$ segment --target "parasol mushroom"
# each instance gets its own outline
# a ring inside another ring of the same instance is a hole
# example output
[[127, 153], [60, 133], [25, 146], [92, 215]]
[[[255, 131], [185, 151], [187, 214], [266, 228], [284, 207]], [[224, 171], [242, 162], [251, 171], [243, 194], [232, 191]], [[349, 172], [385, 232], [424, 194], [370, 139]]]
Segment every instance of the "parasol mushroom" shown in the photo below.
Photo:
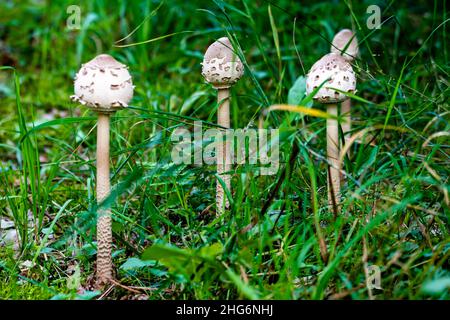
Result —
[[[219, 126], [226, 128], [230, 128], [230, 87], [238, 81], [244, 72], [243, 65], [239, 58], [233, 51], [232, 45], [227, 37], [222, 37], [207, 48], [202, 65], [202, 74], [206, 81], [212, 85], [218, 92], [218, 105], [217, 122]], [[229, 174], [222, 174], [231, 170], [230, 145], [227, 140], [225, 143], [220, 142], [216, 144], [217, 160], [217, 173], [222, 179], [226, 187], [230, 190], [231, 183]], [[217, 181], [216, 190], [216, 209], [219, 214], [223, 212], [229, 205], [228, 199], [225, 197], [223, 188], [219, 181]]]
[[[75, 93], [70, 99], [88, 107], [98, 113], [97, 136], [97, 180], [96, 184], [97, 198], [97, 202], [101, 203], [110, 193], [109, 152], [109, 135], [110, 115], [119, 109], [126, 107], [133, 95], [134, 87], [132, 83], [132, 79], [127, 66], [123, 65], [107, 54], [101, 54], [83, 65], [75, 77], [74, 88]], [[112, 242], [111, 213], [110, 209], [99, 209], [97, 219], [97, 282], [99, 286], [106, 284], [112, 280], [112, 265], [111, 250]]]
[[[315, 100], [327, 106], [327, 113], [332, 116], [337, 117], [338, 113], [337, 104], [349, 98], [341, 92], [355, 92], [356, 84], [355, 74], [350, 64], [339, 54], [333, 53], [329, 53], [316, 62], [312, 67], [307, 76], [306, 92], [309, 94], [319, 87], [314, 97]], [[334, 118], [327, 118], [327, 157], [330, 165], [328, 183], [328, 201], [330, 205], [338, 205], [340, 200], [340, 182], [339, 153], [339, 140], [338, 121]]]

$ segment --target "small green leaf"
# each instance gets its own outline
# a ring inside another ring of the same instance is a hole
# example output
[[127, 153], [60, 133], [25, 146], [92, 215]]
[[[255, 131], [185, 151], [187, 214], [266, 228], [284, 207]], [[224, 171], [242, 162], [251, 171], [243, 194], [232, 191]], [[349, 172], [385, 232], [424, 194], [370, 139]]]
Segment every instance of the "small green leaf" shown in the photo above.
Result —
[[189, 253], [183, 250], [176, 247], [158, 244], [156, 244], [146, 249], [145, 250], [142, 255], [142, 259], [145, 260], [158, 260], [166, 258], [183, 257], [188, 257]]
[[219, 242], [217, 242], [213, 244], [208, 246], [202, 247], [199, 252], [199, 253], [201, 257], [213, 259], [222, 253], [223, 249], [223, 245]]
[[138, 258], [134, 257], [133, 257], [131, 258], [130, 258], [124, 263], [120, 266], [120, 269], [122, 269], [126, 271], [133, 270], [156, 265], [154, 260], [146, 260], [144, 261]]

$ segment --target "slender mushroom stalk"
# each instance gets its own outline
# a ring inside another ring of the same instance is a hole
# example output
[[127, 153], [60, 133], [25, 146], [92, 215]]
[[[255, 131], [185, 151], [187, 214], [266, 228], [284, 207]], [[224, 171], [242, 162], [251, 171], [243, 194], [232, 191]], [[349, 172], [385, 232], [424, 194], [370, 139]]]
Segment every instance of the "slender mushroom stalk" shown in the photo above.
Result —
[[[332, 42], [331, 51], [332, 53], [336, 53], [342, 55], [344, 59], [351, 63], [358, 55], [359, 51], [357, 39], [355, 35], [351, 30], [347, 29], [343, 29], [335, 35]], [[347, 133], [351, 131], [351, 100], [347, 99], [341, 103], [341, 113], [343, 116], [343, 122], [341, 125], [346, 141], [349, 137]]]
[[[97, 200], [99, 204], [110, 194], [109, 149], [109, 137], [110, 115], [119, 109], [126, 107], [133, 95], [133, 88], [132, 79], [127, 66], [123, 65], [110, 56], [105, 54], [101, 54], [83, 65], [75, 77], [74, 88], [75, 93], [71, 99], [85, 105], [98, 113], [97, 136], [97, 180], [96, 184]], [[97, 283], [99, 287], [110, 282], [113, 278], [111, 251], [112, 243], [111, 214], [110, 209], [99, 209], [97, 219]]]
[[[328, 193], [329, 205], [338, 205], [340, 200], [340, 192], [341, 178], [338, 164], [339, 154], [339, 131], [338, 122], [332, 118], [328, 118], [327, 121], [326, 133], [327, 143], [327, 158], [330, 163], [329, 171], [328, 188]], [[327, 113], [331, 116], [338, 117], [338, 107], [336, 103], [327, 104]]]
[[[312, 67], [307, 76], [307, 85], [306, 90], [308, 95], [320, 86], [320, 88], [314, 96], [314, 100], [327, 105], [327, 112], [332, 116], [338, 116], [337, 104], [346, 100], [348, 98], [344, 94], [334, 89], [337, 89], [343, 92], [355, 92], [356, 84], [355, 74], [350, 64], [339, 54], [333, 53], [329, 53], [316, 62]], [[329, 205], [338, 207], [340, 200], [340, 179], [338, 122], [334, 117], [327, 119], [327, 157], [329, 164], [328, 191], [328, 201]]]
[[[225, 136], [225, 143], [217, 143], [217, 173], [222, 178], [227, 189], [231, 191], [231, 178], [229, 174], [222, 174], [231, 171], [230, 147], [230, 143]], [[217, 117], [217, 122], [219, 126], [226, 128], [230, 128], [230, 91], [228, 87], [227, 89], [218, 89], [217, 97], [219, 105]], [[229, 207], [229, 202], [224, 193], [224, 189], [218, 180], [216, 186], [216, 197], [217, 212], [222, 213], [224, 209]]]
[[343, 122], [341, 125], [345, 140], [346, 142], [349, 138], [348, 134], [351, 130], [351, 99], [346, 99], [348, 100], [344, 100], [341, 104], [341, 111]]
[[[239, 58], [233, 51], [231, 43], [227, 37], [222, 37], [207, 48], [202, 65], [202, 74], [206, 81], [218, 90], [218, 105], [217, 121], [219, 126], [226, 128], [230, 128], [230, 87], [239, 80], [243, 73], [243, 65]], [[223, 174], [231, 170], [230, 143], [225, 137], [225, 143], [221, 142], [216, 144], [217, 162], [217, 172], [223, 181], [228, 190], [231, 190], [231, 178], [229, 174]], [[219, 181], [216, 182], [216, 212], [219, 214], [223, 213], [225, 209], [229, 207], [229, 202]]]

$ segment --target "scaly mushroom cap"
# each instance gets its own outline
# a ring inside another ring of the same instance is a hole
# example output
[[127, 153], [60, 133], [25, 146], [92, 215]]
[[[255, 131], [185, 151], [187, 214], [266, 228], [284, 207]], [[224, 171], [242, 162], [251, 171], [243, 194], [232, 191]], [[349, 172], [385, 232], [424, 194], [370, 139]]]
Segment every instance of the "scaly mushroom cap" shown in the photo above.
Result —
[[339, 54], [333, 53], [329, 53], [316, 62], [312, 67], [307, 76], [306, 89], [307, 94], [309, 94], [321, 85], [325, 81], [328, 79], [318, 91], [314, 97], [314, 99], [322, 103], [337, 103], [349, 98], [342, 93], [331, 88], [339, 89], [344, 92], [355, 93], [356, 83], [356, 79], [355, 74], [350, 64]]
[[228, 88], [240, 79], [244, 71], [243, 65], [240, 59], [233, 51], [232, 45], [227, 37], [223, 37], [218, 40], [209, 46], [204, 56], [204, 59], [202, 65], [202, 74], [206, 81], [211, 84], [217, 89], [221, 89]]
[[[347, 29], [343, 29], [335, 35], [333, 39], [331, 49], [331, 53], [337, 53], [342, 55], [347, 61], [351, 61], [355, 59], [359, 52], [357, 38], [351, 30]], [[348, 47], [344, 50], [348, 43]]]
[[105, 54], [101, 54], [83, 65], [75, 77], [74, 86], [75, 94], [71, 96], [71, 99], [89, 107], [98, 112], [108, 113], [115, 112], [116, 110], [127, 106], [133, 95], [133, 91], [134, 87], [132, 83], [132, 79], [127, 66], [119, 62], [109, 55]]

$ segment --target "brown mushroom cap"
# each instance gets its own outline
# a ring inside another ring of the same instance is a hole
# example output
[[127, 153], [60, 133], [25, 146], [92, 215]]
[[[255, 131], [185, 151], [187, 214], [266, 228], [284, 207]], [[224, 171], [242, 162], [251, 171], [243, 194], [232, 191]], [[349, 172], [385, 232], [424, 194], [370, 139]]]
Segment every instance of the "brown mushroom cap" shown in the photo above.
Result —
[[[343, 29], [335, 35], [333, 39], [331, 49], [331, 53], [337, 53], [342, 55], [347, 61], [351, 61], [355, 59], [359, 52], [358, 43], [357, 39], [355, 35], [351, 30], [347, 29]], [[345, 50], [344, 52], [344, 48], [346, 48]]]
[[202, 74], [206, 81], [218, 89], [227, 88], [239, 80], [242, 75], [244, 70], [242, 62], [239, 58], [233, 51], [231, 43], [227, 37], [222, 37], [211, 45], [208, 48], [204, 56], [204, 59], [202, 63]]
[[126, 65], [123, 64], [119, 62], [111, 56], [107, 54], [101, 54], [84, 64], [85, 67], [100, 68], [126, 68]]
[[356, 86], [356, 79], [355, 74], [350, 64], [339, 54], [333, 53], [329, 53], [315, 63], [307, 75], [306, 88], [307, 94], [310, 94], [324, 82], [325, 82], [315, 95], [314, 99], [322, 103], [338, 103], [347, 99], [348, 97], [342, 93], [331, 88], [335, 88], [341, 91], [351, 93], [355, 92]]

